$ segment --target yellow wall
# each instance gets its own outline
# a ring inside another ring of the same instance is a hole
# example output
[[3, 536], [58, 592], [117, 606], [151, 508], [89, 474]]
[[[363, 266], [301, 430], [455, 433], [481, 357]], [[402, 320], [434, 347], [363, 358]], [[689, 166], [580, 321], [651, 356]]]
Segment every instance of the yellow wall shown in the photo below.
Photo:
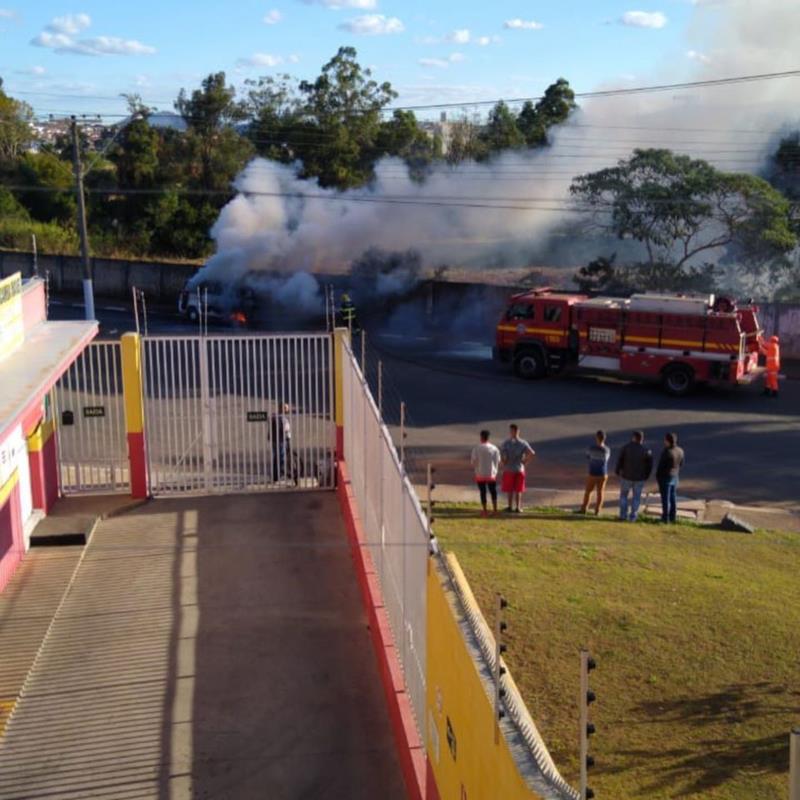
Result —
[[[441, 569], [432, 558], [429, 563], [428, 589], [427, 662], [428, 753], [441, 800], [511, 800], [537, 798], [537, 794], [528, 788], [519, 773], [504, 737], [495, 745], [493, 704], [485, 690], [454, 615], [453, 594]], [[447, 733], [448, 717], [455, 737], [455, 758], [449, 747]]]

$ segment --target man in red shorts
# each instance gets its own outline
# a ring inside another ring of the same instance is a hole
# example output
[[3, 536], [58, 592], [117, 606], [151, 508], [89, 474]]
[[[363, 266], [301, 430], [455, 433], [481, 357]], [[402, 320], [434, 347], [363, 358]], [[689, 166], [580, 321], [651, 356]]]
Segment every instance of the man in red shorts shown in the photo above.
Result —
[[525, 490], [525, 466], [536, 453], [528, 442], [519, 437], [519, 430], [517, 424], [511, 424], [509, 428], [510, 436], [502, 445], [500, 449], [503, 470], [501, 490], [508, 495], [508, 505], [505, 512], [521, 513], [522, 509], [522, 496]]

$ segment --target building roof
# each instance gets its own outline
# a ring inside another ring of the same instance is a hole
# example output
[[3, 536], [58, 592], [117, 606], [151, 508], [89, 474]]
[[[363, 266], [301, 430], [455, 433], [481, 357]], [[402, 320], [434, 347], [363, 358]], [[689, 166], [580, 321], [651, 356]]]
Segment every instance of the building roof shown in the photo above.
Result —
[[25, 332], [25, 340], [19, 348], [0, 362], [0, 441], [14, 427], [21, 422], [27, 411], [43, 398], [58, 379], [98, 332], [98, 323], [94, 321], [57, 321], [53, 322], [41, 322]]

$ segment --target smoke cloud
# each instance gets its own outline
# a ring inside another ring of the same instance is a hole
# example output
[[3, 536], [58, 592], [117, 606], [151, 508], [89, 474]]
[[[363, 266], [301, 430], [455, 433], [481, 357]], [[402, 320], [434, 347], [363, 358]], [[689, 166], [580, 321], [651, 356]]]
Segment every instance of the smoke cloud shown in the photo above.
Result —
[[[218, 249], [203, 272], [234, 281], [259, 272], [272, 274], [272, 295], [310, 307], [319, 303], [319, 288], [309, 272], [342, 271], [369, 250], [403, 254], [412, 249], [419, 257], [418, 269], [445, 266], [481, 268], [564, 265], [574, 268], [617, 249], [620, 261], [642, 257], [638, 244], [606, 241], [583, 232], [584, 215], [569, 210], [569, 187], [573, 176], [612, 165], [638, 147], [664, 147], [709, 161], [722, 170], [761, 173], [782, 132], [799, 125], [796, 100], [800, 79], [787, 79], [636, 95], [586, 99], [568, 123], [551, 130], [551, 146], [535, 151], [506, 153], [488, 163], [436, 166], [422, 184], [411, 179], [403, 162], [387, 158], [377, 165], [375, 182], [368, 187], [339, 193], [298, 178], [296, 168], [257, 158], [248, 165], [234, 184], [239, 193], [222, 211], [211, 232]], [[800, 23], [795, 0], [696, 2], [683, 48], [652, 73], [630, 79], [630, 86], [776, 72], [796, 68]], [[420, 273], [403, 267], [397, 272], [377, 270], [378, 279], [397, 292]], [[615, 80], [597, 89], [625, 87]], [[558, 68], [568, 75], [569, 63]], [[726, 253], [711, 253], [716, 261]]]

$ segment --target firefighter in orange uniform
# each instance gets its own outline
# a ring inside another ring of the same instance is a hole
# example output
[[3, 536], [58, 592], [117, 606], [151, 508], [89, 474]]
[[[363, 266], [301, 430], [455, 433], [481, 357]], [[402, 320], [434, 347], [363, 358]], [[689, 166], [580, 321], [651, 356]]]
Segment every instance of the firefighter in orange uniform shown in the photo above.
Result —
[[780, 354], [779, 337], [773, 334], [767, 343], [761, 342], [761, 351], [766, 357], [766, 373], [764, 393], [766, 396], [778, 397], [778, 377], [780, 369]]

